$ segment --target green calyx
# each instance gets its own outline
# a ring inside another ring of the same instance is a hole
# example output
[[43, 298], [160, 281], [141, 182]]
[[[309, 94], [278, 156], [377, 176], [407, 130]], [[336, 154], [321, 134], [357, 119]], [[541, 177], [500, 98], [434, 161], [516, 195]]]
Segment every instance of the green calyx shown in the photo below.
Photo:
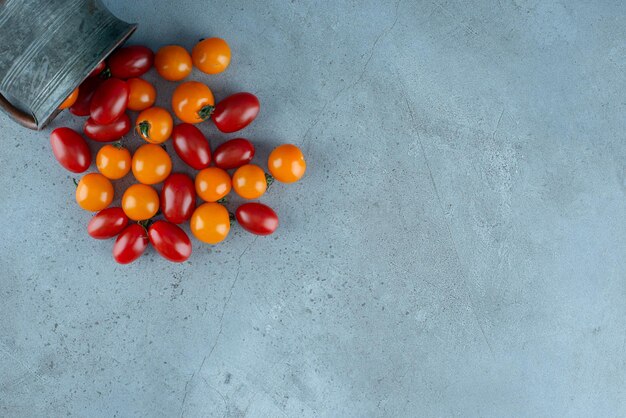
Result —
[[144, 220], [138, 221], [137, 220], [137, 224], [138, 224], [141, 226], [147, 231], [150, 226], [153, 222], [153, 220], [152, 218]]
[[213, 105], [207, 105], [203, 107], [198, 111], [198, 115], [202, 121], [207, 120], [212, 114], [215, 108]]
[[267, 184], [268, 189], [274, 182], [275, 181], [274, 177], [270, 174], [269, 173], [265, 173], [265, 177]]
[[108, 79], [112, 77], [112, 75], [111, 71], [109, 67], [106, 67], [99, 75], [100, 78], [104, 79]]
[[143, 121], [139, 123], [138, 127], [141, 134], [144, 138], [148, 139], [150, 138], [149, 131], [151, 126], [149, 122], [147, 121]]

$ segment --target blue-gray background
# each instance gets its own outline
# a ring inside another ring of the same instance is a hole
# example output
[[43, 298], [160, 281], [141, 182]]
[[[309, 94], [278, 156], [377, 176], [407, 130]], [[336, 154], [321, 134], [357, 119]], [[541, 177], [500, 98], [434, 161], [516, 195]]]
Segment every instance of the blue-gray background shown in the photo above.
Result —
[[[192, 45], [201, 37], [222, 36], [233, 46], [233, 64], [222, 76], [193, 75], [209, 84], [218, 96], [249, 89], [262, 99], [262, 114], [244, 134], [257, 144], [260, 163], [274, 145], [288, 141], [302, 146], [310, 163], [307, 176], [295, 186], [276, 185], [262, 200], [275, 208], [283, 221], [275, 236], [257, 239], [236, 227], [224, 244], [213, 248], [197, 245], [188, 264], [170, 265], [152, 251], [130, 267], [116, 266], [110, 255], [111, 242], [90, 240], [84, 229], [90, 215], [74, 205], [72, 178], [57, 165], [49, 149], [48, 133], [23, 130], [0, 115], [2, 146], [0, 150], [0, 277], [0, 416], [294, 417], [531, 416], [626, 416], [626, 201], [625, 4], [619, 1], [459, 0], [427, 1], [241, 2], [105, 0], [105, 4], [121, 18], [141, 25], [131, 43]], [[227, 138], [208, 125], [202, 127], [214, 146]], [[52, 125], [80, 127], [78, 119], [65, 114]], [[159, 82], [160, 104], [166, 104], [171, 84]]]

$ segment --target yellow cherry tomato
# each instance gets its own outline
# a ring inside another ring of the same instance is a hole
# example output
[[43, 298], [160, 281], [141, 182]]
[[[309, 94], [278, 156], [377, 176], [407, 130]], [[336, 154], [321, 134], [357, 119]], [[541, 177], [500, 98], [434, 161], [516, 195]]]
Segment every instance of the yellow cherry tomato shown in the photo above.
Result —
[[214, 97], [209, 87], [202, 83], [195, 81], [188, 81], [180, 84], [175, 90], [172, 97], [172, 107], [177, 117], [184, 122], [194, 124], [201, 122], [209, 118], [214, 108]]
[[203, 72], [209, 74], [216, 74], [224, 71], [229, 65], [231, 58], [231, 51], [229, 45], [222, 38], [209, 38], [203, 40], [196, 44], [192, 51], [192, 57], [193, 65]]
[[60, 110], [66, 109], [74, 105], [78, 97], [79, 92], [79, 88], [77, 87], [64, 101], [59, 107]]
[[144, 140], [150, 143], [157, 144], [164, 142], [170, 137], [173, 127], [173, 119], [168, 111], [159, 107], [151, 107], [141, 112], [138, 116], [136, 122], [136, 130]]
[[192, 72], [192, 60], [190, 54], [183, 47], [175, 45], [160, 47], [155, 56], [154, 65], [158, 73], [165, 79], [171, 81], [178, 81], [187, 77]]
[[159, 183], [165, 180], [169, 175], [172, 168], [172, 164], [170, 156], [161, 146], [153, 144], [146, 144], [139, 147], [135, 152], [132, 158], [132, 171], [136, 179], [141, 183], [150, 185]]
[[254, 199], [258, 198], [264, 194], [267, 188], [267, 181], [265, 173], [258, 165], [248, 164], [238, 168], [235, 172], [232, 178], [232, 184], [235, 191], [238, 195], [246, 199]]
[[215, 202], [226, 196], [231, 191], [231, 179], [228, 173], [223, 169], [216, 167], [210, 167], [202, 170], [196, 175], [195, 182], [195, 187], [197, 195], [205, 201], [208, 202]]
[[284, 144], [275, 148], [270, 154], [268, 161], [268, 167], [271, 174], [276, 180], [285, 183], [292, 183], [298, 181], [304, 174], [306, 170], [306, 163], [302, 152], [297, 146], [290, 144]]
[[216, 244], [224, 240], [227, 236], [230, 230], [230, 219], [229, 214], [226, 208], [220, 204], [211, 202], [202, 204], [196, 208], [190, 220], [190, 228], [193, 235], [200, 241], [210, 244]]
[[132, 78], [126, 81], [129, 88], [129, 101], [127, 107], [130, 110], [137, 111], [141, 111], [151, 107], [155, 103], [156, 97], [156, 91], [153, 85], [147, 81], [140, 78]]
[[75, 196], [77, 202], [81, 208], [90, 211], [100, 211], [110, 205], [114, 196], [114, 190], [110, 180], [101, 174], [97, 173], [91, 173], [82, 177], [77, 186]]
[[122, 197], [122, 208], [125, 214], [132, 220], [139, 221], [150, 219], [158, 212], [159, 206], [159, 198], [157, 192], [150, 186], [143, 184], [134, 184], [127, 188]]
[[114, 145], [104, 145], [98, 152], [96, 158], [96, 165], [101, 174], [110, 179], [115, 180], [123, 178], [131, 169], [131, 156], [129, 151], [125, 147]]

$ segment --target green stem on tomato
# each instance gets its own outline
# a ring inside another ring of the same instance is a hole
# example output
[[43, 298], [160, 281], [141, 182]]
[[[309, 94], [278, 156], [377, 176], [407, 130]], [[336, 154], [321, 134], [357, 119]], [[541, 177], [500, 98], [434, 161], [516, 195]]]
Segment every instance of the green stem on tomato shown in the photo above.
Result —
[[136, 222], [146, 230], [147, 233], [148, 229], [153, 222], [153, 219], [151, 218], [148, 219], [139, 221]]
[[149, 133], [151, 125], [150, 124], [148, 121], [143, 121], [138, 124], [139, 130], [141, 134], [144, 138], [148, 139], [150, 138]]
[[215, 202], [217, 203], [224, 204], [228, 203], [229, 199], [228, 201], [228, 196], [225, 196]]
[[265, 177], [268, 189], [273, 183], [274, 183], [275, 179], [271, 174], [267, 173], [265, 173]]
[[107, 67], [99, 74], [99, 77], [103, 79], [107, 79], [111, 78], [112, 74], [110, 69], [111, 68]]
[[76, 187], [78, 187], [78, 183], [79, 184], [77, 180], [75, 180], [77, 179], [73, 177], [72, 179], [75, 186]]
[[212, 114], [215, 108], [213, 105], [207, 105], [203, 107], [198, 111], [198, 115], [202, 121], [207, 120]]

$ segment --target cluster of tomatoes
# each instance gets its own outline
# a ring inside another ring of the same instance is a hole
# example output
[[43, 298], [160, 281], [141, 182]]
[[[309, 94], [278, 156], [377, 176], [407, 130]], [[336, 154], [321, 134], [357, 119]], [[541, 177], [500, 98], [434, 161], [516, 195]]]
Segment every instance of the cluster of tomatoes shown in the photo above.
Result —
[[[163, 258], [180, 263], [190, 257], [192, 249], [190, 238], [178, 225], [188, 221], [193, 235], [204, 243], [217, 244], [226, 238], [235, 219], [246, 230], [257, 235], [270, 235], [278, 227], [278, 217], [270, 207], [258, 202], [242, 203], [232, 215], [223, 204], [231, 189], [244, 199], [259, 199], [273, 180], [288, 183], [297, 181], [304, 175], [306, 164], [302, 153], [296, 145], [284, 144], [274, 149], [268, 159], [269, 174], [257, 165], [251, 164], [255, 151], [254, 145], [245, 138], [230, 139], [212, 151], [208, 140], [195, 125], [209, 119], [224, 133], [236, 132], [248, 126], [258, 115], [260, 105], [256, 95], [244, 92], [236, 93], [215, 104], [214, 96], [207, 85], [196, 81], [181, 82], [176, 88], [171, 99], [172, 110], [181, 123], [174, 126], [174, 119], [167, 109], [155, 107], [156, 91], [153, 85], [140, 77], [153, 67], [167, 81], [180, 81], [189, 76], [194, 66], [204, 73], [217, 75], [230, 65], [231, 52], [227, 43], [219, 37], [202, 40], [194, 47], [191, 55], [182, 47], [173, 45], [161, 48], [156, 53], [144, 46], [121, 47], [97, 67], [60, 107], [78, 116], [88, 117], [83, 126], [83, 135], [94, 141], [108, 143], [100, 148], [96, 156], [97, 173], [88, 173], [77, 182], [76, 201], [81, 208], [96, 213], [87, 226], [88, 234], [97, 239], [117, 238], [113, 247], [113, 257], [118, 263], [127, 264], [141, 256], [150, 243]], [[53, 153], [63, 167], [74, 173], [83, 173], [90, 167], [92, 160], [90, 148], [82, 135], [66, 126], [53, 130], [50, 139]], [[172, 173], [172, 160], [163, 143], [171, 138], [173, 148], [180, 159], [197, 172], [194, 179], [183, 173]], [[134, 124], [136, 133], [145, 141], [132, 155], [121, 139], [131, 131], [132, 123], [127, 111], [140, 111]], [[120, 207], [110, 207], [115, 194], [111, 180], [120, 180], [131, 171], [136, 181], [124, 191]], [[152, 186], [163, 183], [159, 192]], [[204, 202], [197, 206], [197, 196]]]

